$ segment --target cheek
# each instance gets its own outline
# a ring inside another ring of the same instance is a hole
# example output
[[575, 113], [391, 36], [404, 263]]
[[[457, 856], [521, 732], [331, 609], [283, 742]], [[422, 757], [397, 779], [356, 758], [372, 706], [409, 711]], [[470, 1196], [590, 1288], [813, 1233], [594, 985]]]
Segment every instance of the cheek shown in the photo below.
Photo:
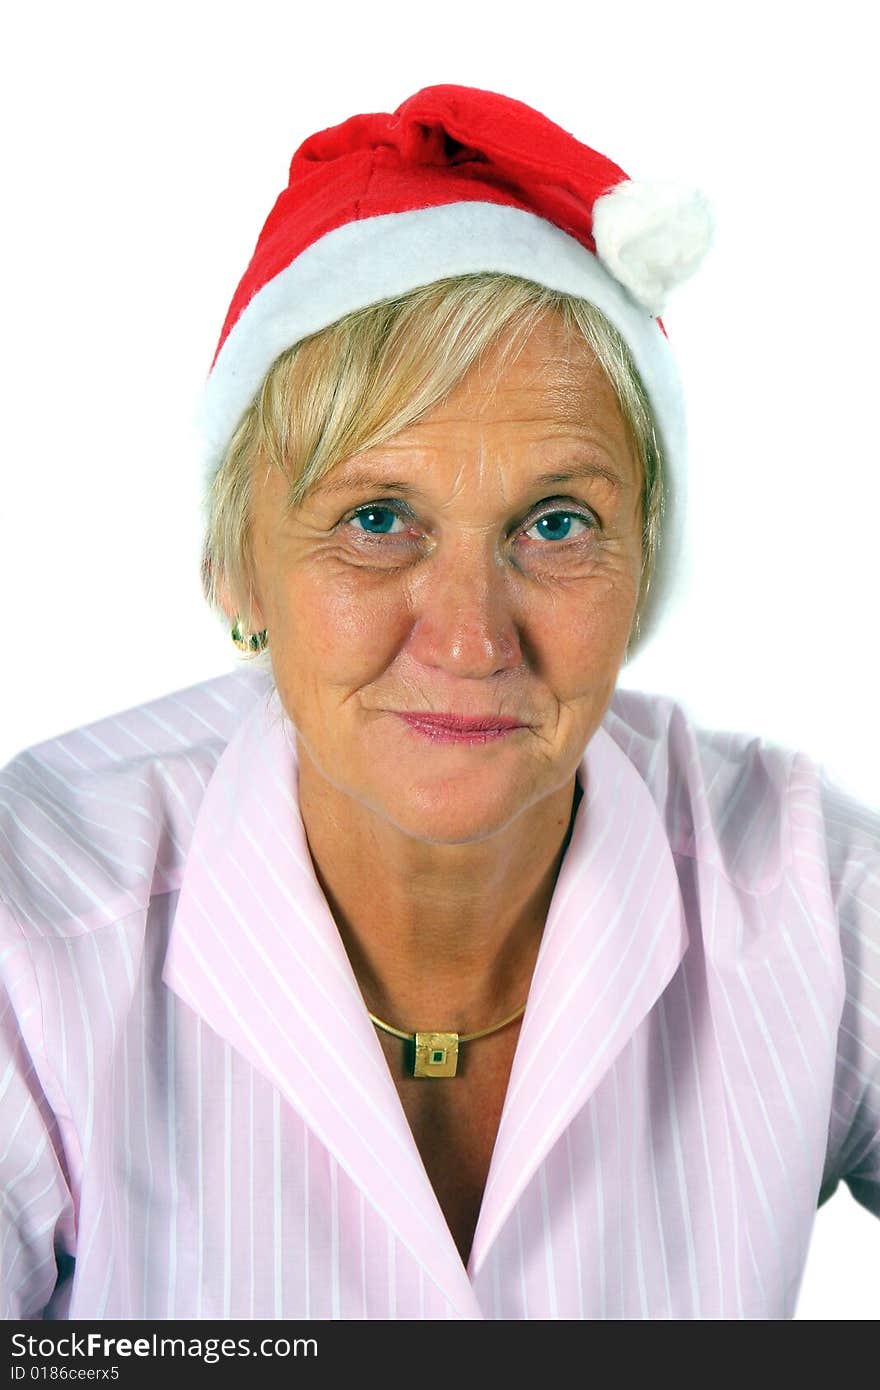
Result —
[[280, 591], [278, 607], [285, 650], [291, 664], [301, 675], [308, 671], [339, 687], [353, 687], [386, 669], [397, 647], [404, 641], [411, 622], [401, 586], [376, 582], [362, 573], [329, 575], [321, 565], [305, 569], [288, 579]]
[[636, 604], [636, 585], [628, 574], [595, 574], [585, 582], [536, 595], [528, 605], [525, 628], [536, 663], [561, 698], [572, 698], [615, 679], [624, 655]]

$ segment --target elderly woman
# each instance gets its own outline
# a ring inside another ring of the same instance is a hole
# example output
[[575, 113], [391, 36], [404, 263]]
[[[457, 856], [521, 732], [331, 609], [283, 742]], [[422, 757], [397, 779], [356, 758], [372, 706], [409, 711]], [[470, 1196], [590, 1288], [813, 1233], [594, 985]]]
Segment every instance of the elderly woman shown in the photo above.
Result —
[[207, 387], [205, 588], [251, 665], [28, 750], [3, 772], [0, 835], [5, 1013], [2, 1276], [8, 1318], [791, 1318], [817, 1206], [843, 1178], [858, 1201], [880, 1215], [880, 824], [828, 784], [808, 757], [739, 736], [699, 731], [674, 700], [615, 690], [620, 666], [654, 625], [673, 574], [685, 491], [681, 397], [660, 314], [665, 293], [698, 264], [708, 237], [705, 205], [628, 179], [619, 168], [525, 105], [490, 92], [443, 85], [418, 92], [393, 114], [356, 115], [301, 145], [228, 313]]

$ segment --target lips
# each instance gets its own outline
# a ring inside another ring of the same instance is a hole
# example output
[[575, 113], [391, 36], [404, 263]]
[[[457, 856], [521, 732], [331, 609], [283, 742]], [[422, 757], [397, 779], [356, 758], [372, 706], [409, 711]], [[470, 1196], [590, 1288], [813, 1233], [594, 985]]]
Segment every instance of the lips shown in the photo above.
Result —
[[521, 721], [514, 718], [495, 715], [469, 716], [454, 714], [411, 711], [399, 711], [400, 717], [423, 726], [433, 727], [456, 733], [484, 733], [524, 727]]

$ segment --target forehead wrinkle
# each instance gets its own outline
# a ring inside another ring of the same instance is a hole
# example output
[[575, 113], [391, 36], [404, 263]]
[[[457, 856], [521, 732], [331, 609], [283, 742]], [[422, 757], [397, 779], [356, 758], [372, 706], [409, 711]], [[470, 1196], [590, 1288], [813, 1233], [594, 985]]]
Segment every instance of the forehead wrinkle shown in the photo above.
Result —
[[453, 479], [450, 491], [450, 501], [455, 499], [464, 489], [466, 484], [466, 474], [468, 466], [467, 461], [462, 459], [458, 465]]
[[[509, 500], [505, 469], [508, 451], [502, 444], [494, 448], [483, 434], [472, 453], [457, 440], [440, 447], [435, 444], [405, 447], [399, 438], [389, 442], [381, 452], [383, 460], [372, 466], [364, 457], [363, 466], [358, 467], [359, 458], [352, 457], [317, 483], [312, 490], [315, 496], [329, 496], [359, 489], [392, 487], [406, 494], [430, 490], [433, 483], [440, 491], [442, 464], [437, 468], [438, 460], [454, 458], [454, 473], [448, 486], [442, 488], [451, 499], [459, 496], [475, 473], [475, 489], [480, 492], [494, 458], [500, 494], [506, 505]], [[565, 428], [549, 431], [534, 442], [534, 446], [571, 441], [589, 448], [588, 458], [575, 459], [561, 454], [557, 470], [545, 467], [532, 476], [533, 470], [528, 467], [522, 480], [524, 486], [557, 484], [572, 479], [593, 477], [602, 480], [616, 492], [628, 492], [638, 483], [629, 481], [633, 460], [632, 450], [624, 440], [627, 466], [621, 469], [620, 449], [609, 447], [602, 435], [580, 429]], [[405, 455], [412, 470], [412, 481], [395, 480], [400, 471], [392, 459], [399, 452]], [[593, 456], [595, 451], [608, 460], [608, 469]], [[512, 492], [516, 491], [519, 470], [514, 469]], [[542, 461], [549, 465], [550, 459], [541, 454]], [[523, 457], [529, 458], [531, 446]]]
[[449, 491], [449, 500], [453, 501], [462, 494], [470, 481], [477, 495], [492, 489], [493, 465], [500, 495], [503, 504], [508, 505], [508, 492], [505, 486], [505, 472], [503, 455], [489, 448], [484, 436], [480, 437], [474, 456], [462, 457], [458, 463]]

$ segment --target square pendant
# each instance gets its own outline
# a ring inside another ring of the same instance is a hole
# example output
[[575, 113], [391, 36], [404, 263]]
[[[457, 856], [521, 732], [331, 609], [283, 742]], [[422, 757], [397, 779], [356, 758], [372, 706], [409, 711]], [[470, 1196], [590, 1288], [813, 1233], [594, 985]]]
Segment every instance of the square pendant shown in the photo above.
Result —
[[459, 1037], [458, 1033], [438, 1032], [415, 1032], [413, 1077], [451, 1077], [456, 1075], [457, 1066]]

